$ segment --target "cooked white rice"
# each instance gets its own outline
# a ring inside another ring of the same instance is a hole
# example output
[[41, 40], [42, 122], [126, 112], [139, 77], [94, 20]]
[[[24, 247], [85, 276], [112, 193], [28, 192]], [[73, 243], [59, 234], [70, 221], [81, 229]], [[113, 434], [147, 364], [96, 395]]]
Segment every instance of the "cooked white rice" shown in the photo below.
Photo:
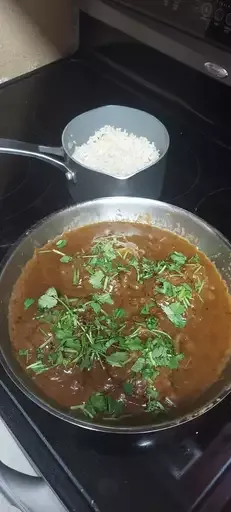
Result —
[[72, 155], [73, 159], [85, 166], [105, 173], [114, 176], [121, 176], [126, 177], [132, 174], [146, 166], [154, 164], [160, 158], [160, 153], [156, 148], [154, 143], [149, 141], [146, 137], [138, 137], [131, 133], [130, 134], [125, 130], [111, 126], [105, 126], [96, 132], [88, 141], [80, 146], [76, 146]]

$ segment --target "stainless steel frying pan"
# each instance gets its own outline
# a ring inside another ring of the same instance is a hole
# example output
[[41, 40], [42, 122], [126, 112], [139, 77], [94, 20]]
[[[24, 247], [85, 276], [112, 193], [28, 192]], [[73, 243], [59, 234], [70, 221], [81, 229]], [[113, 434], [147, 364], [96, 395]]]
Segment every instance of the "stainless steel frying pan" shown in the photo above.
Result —
[[222, 235], [203, 221], [186, 211], [171, 205], [147, 199], [122, 197], [116, 197], [97, 200], [77, 205], [54, 214], [42, 221], [32, 229], [23, 237], [6, 258], [5, 264], [0, 279], [0, 305], [1, 360], [6, 370], [12, 379], [28, 397], [48, 411], [62, 419], [84, 428], [113, 433], [139, 433], [152, 432], [176, 426], [199, 416], [210, 409], [228, 394], [231, 386], [231, 362], [227, 366], [221, 379], [217, 382], [192, 405], [181, 410], [177, 409], [173, 411], [172, 415], [160, 419], [146, 413], [142, 416], [120, 420], [105, 420], [101, 422], [91, 421], [85, 417], [61, 408], [41, 393], [34, 383], [23, 370], [12, 353], [8, 330], [8, 305], [13, 286], [20, 274], [22, 268], [32, 256], [35, 248], [40, 247], [66, 230], [85, 225], [102, 221], [114, 221], [119, 220], [152, 222], [152, 224], [180, 234], [199, 247], [216, 265], [222, 276], [226, 281], [231, 293], [231, 245]]
[[[102, 197], [114, 195], [139, 195], [142, 187], [142, 193], [148, 197], [151, 193], [152, 198], [159, 198], [163, 187], [166, 164], [166, 158], [169, 145], [169, 135], [163, 124], [155, 117], [145, 112], [131, 108], [113, 105], [100, 107], [75, 117], [65, 128], [62, 134], [62, 147], [51, 147], [39, 145], [8, 139], [0, 139], [0, 153], [33, 157], [43, 160], [55, 166], [66, 175], [71, 194], [74, 199]], [[124, 178], [124, 176], [118, 176], [114, 177], [103, 172], [94, 170], [75, 161], [73, 155], [75, 145], [83, 145], [94, 133], [105, 125], [115, 126], [134, 134], [139, 137], [143, 136], [155, 144], [160, 153], [160, 158], [155, 164], [146, 166]]]

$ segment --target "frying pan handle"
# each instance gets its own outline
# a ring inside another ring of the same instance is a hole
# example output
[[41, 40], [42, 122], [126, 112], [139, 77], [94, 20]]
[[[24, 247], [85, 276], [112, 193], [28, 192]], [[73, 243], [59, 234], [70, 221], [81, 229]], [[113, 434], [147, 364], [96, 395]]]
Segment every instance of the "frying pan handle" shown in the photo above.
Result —
[[[64, 160], [64, 151], [62, 147], [51, 147], [28, 143], [23, 142], [9, 139], [0, 138], [0, 154], [2, 153], [14, 155], [19, 155], [38, 158], [39, 159], [44, 160], [54, 165], [64, 172], [68, 180], [75, 180], [76, 176], [75, 172], [71, 170], [65, 165]], [[60, 158], [55, 158], [51, 155], [54, 155]]]
[[22, 512], [39, 512], [43, 511], [56, 512], [67, 512], [67, 509], [64, 507], [45, 481], [41, 478], [27, 475], [19, 472], [7, 466], [0, 461], [0, 491], [12, 506], [18, 507]]

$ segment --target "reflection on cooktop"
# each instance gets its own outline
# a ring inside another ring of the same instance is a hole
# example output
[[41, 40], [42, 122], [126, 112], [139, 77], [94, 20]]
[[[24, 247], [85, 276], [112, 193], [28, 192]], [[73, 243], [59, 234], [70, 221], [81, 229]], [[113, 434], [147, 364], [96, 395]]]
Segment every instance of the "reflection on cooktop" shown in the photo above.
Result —
[[1, 227], [0, 258], [15, 241], [25, 231], [41, 219], [55, 211], [71, 204], [71, 199], [68, 190], [65, 176], [58, 170], [52, 166], [43, 162], [25, 157], [0, 156], [0, 209]]
[[18, 214], [19, 214], [31, 205], [40, 197], [42, 196], [51, 185], [51, 177], [48, 172], [36, 174], [35, 162], [36, 161], [28, 158], [13, 156], [15, 157], [1, 156], [0, 165], [0, 212], [4, 217], [5, 220]]
[[231, 188], [226, 188], [217, 190], [211, 193], [200, 201], [197, 205], [195, 209], [195, 213], [201, 217], [224, 234], [230, 241], [231, 237], [231, 226], [229, 221], [231, 217]]
[[188, 148], [181, 144], [175, 144], [170, 147], [167, 159], [167, 167], [163, 190], [161, 198], [166, 201], [172, 200], [184, 195], [192, 190], [199, 180], [200, 174], [200, 165], [196, 155]]

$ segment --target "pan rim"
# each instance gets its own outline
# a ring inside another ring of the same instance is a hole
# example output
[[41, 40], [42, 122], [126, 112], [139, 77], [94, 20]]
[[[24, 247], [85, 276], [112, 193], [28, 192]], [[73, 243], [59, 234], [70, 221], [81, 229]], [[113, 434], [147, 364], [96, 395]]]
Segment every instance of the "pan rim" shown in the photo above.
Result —
[[[25, 383], [21, 377], [14, 372], [8, 360], [0, 343], [0, 361], [6, 372], [17, 387], [29, 398], [38, 405], [55, 416], [77, 426], [90, 430], [107, 433], [126, 434], [141, 434], [160, 432], [178, 426], [182, 425], [196, 418], [198, 418], [210, 410], [223, 400], [230, 392], [231, 385], [225, 388], [212, 400], [207, 402], [204, 406], [197, 409], [192, 413], [161, 423], [149, 424], [135, 426], [113, 425], [109, 425], [86, 421], [75, 417], [69, 413], [63, 412], [50, 404], [44, 399], [35, 394]], [[203, 228], [205, 228], [211, 232], [216, 234], [223, 244], [231, 251], [231, 244], [227, 238], [218, 230], [202, 219], [198, 216], [184, 209], [166, 202], [138, 197], [112, 196], [113, 197], [100, 198], [89, 201], [82, 202], [56, 211], [43, 218], [34, 224], [21, 235], [7, 252], [0, 264], [0, 287], [2, 278], [16, 251], [27, 236], [36, 231], [41, 225], [45, 224], [54, 217], [68, 211], [74, 211], [84, 209], [93, 204], [107, 203], [111, 205], [113, 201], [118, 206], [120, 202], [131, 203], [135, 203], [137, 207], [141, 204], [145, 203], [150, 206], [159, 205], [172, 211], [180, 212], [189, 217]]]

